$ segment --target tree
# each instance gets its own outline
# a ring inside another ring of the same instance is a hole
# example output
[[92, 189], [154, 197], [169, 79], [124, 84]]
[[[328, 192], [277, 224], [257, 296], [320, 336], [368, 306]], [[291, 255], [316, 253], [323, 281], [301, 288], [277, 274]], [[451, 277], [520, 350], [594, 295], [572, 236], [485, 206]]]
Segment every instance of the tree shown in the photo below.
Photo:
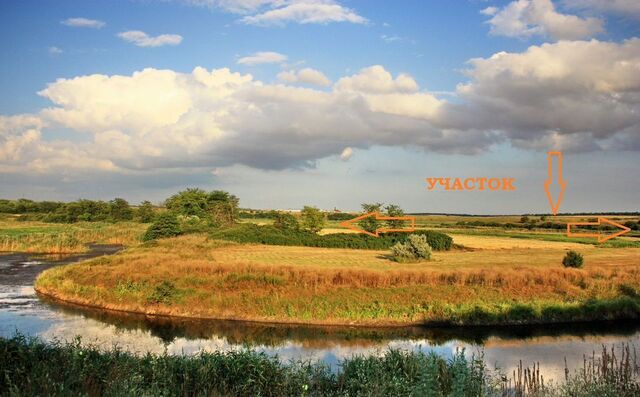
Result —
[[530, 219], [529, 218], [527, 215], [523, 215], [520, 220], [521, 223], [528, 223]]
[[288, 230], [295, 231], [299, 230], [299, 224], [297, 218], [293, 214], [282, 212], [278, 212], [275, 216], [273, 226], [281, 230]]
[[[358, 223], [361, 228], [366, 231], [371, 233], [375, 233], [377, 229], [381, 227], [382, 223], [373, 216], [368, 217], [363, 219]], [[369, 213], [376, 212], [380, 213], [383, 205], [382, 203], [362, 203], [361, 206], [364, 213]]]
[[149, 201], [143, 201], [139, 207], [137, 213], [138, 218], [141, 223], [149, 223], [153, 221], [155, 217], [154, 209], [152, 203]]
[[131, 220], [133, 217], [133, 211], [127, 201], [121, 198], [115, 198], [109, 202], [109, 215], [113, 221], [118, 221]]
[[325, 218], [323, 213], [316, 207], [304, 206], [301, 212], [301, 224], [304, 230], [311, 231], [309, 232], [315, 233], [319, 232], [323, 227], [325, 222]]
[[[387, 217], [388, 216], [393, 217], [403, 217], [405, 214], [401, 207], [394, 204], [390, 204], [385, 207]], [[405, 221], [399, 220], [388, 220], [387, 223], [389, 227], [395, 229], [399, 229], [404, 227]]]
[[239, 200], [236, 196], [224, 191], [218, 190], [209, 193], [207, 199], [207, 205], [212, 221], [219, 226], [229, 226], [235, 223], [238, 217], [238, 212]]
[[166, 208], [179, 215], [192, 216], [197, 216], [204, 219], [207, 215], [209, 204], [209, 194], [203, 190], [198, 188], [189, 188], [175, 194], [166, 200], [165, 203]]
[[171, 212], [165, 212], [158, 215], [156, 221], [150, 225], [143, 237], [143, 241], [147, 241], [162, 238], [172, 237], [181, 234], [180, 226], [176, 215]]

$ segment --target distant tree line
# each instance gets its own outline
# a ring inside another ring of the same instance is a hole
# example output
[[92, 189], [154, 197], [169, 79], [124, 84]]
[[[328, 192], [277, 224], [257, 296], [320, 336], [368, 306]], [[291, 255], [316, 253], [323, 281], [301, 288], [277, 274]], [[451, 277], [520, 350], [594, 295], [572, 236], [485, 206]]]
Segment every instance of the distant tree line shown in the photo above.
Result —
[[144, 201], [138, 206], [134, 208], [124, 199], [118, 198], [108, 201], [82, 199], [70, 202], [46, 201], [35, 201], [23, 198], [15, 200], [0, 199], [0, 213], [21, 214], [20, 220], [35, 220], [58, 223], [73, 223], [81, 221], [106, 221], [110, 222], [129, 221], [152, 222], [155, 216], [154, 206], [148, 201]]

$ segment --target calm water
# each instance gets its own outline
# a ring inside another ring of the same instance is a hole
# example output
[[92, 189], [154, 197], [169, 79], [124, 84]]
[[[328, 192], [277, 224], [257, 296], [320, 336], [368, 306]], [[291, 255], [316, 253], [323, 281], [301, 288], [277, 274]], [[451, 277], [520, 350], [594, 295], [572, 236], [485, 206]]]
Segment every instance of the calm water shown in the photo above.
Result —
[[546, 379], [564, 377], [564, 357], [571, 369], [579, 367], [585, 354], [597, 353], [605, 345], [631, 343], [640, 348], [640, 323], [616, 323], [557, 325], [529, 327], [434, 328], [412, 327], [388, 329], [336, 327], [316, 327], [265, 325], [226, 321], [173, 320], [137, 315], [127, 315], [60, 305], [38, 296], [33, 289], [33, 282], [38, 273], [47, 268], [100, 255], [117, 252], [118, 248], [111, 246], [93, 246], [93, 252], [81, 255], [62, 257], [14, 253], [0, 255], [0, 336], [10, 336], [18, 332], [50, 340], [71, 340], [79, 336], [84, 343], [110, 348], [115, 345], [136, 353], [150, 352], [176, 354], [192, 354], [203, 351], [242, 349], [248, 347], [271, 354], [277, 354], [282, 360], [299, 359], [322, 360], [334, 367], [343, 358], [355, 355], [379, 354], [390, 348], [431, 351], [447, 356], [464, 347], [469, 354], [483, 354], [488, 365], [510, 372], [520, 359], [525, 365], [539, 362]]

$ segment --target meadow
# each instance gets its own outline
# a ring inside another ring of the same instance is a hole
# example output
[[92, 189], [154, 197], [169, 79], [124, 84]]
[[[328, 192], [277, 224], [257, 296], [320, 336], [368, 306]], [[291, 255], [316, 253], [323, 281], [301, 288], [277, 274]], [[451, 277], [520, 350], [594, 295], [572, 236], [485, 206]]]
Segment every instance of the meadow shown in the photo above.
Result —
[[18, 217], [5, 215], [0, 218], [0, 251], [9, 251], [64, 254], [86, 252], [90, 243], [109, 244], [116, 244], [128, 246], [136, 246], [140, 241], [141, 237], [148, 225], [135, 222], [79, 222], [71, 224], [55, 223], [48, 223], [37, 221], [19, 221]]
[[[389, 251], [243, 244], [214, 239], [201, 234], [154, 241], [128, 250], [120, 254], [48, 270], [39, 277], [35, 288], [41, 293], [65, 301], [110, 309], [161, 315], [294, 323], [369, 325], [452, 324], [460, 325], [536, 323], [640, 318], [640, 250], [633, 248], [604, 248], [576, 243], [518, 239], [488, 236], [453, 236], [463, 245], [450, 251], [435, 252], [431, 261], [416, 263], [397, 263], [389, 260]], [[584, 254], [586, 265], [581, 269], [563, 268], [561, 262], [566, 250], [578, 248]]]

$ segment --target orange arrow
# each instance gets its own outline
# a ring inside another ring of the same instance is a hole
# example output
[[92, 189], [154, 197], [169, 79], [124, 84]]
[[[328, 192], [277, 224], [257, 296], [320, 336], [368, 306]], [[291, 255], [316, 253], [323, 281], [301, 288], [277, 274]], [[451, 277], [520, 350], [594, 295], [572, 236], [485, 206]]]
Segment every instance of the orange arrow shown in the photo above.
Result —
[[[548, 152], [548, 178], [544, 185], [548, 200], [551, 207], [551, 211], [553, 215], [557, 215], [561, 203], [563, 199], [565, 190], [567, 185], [562, 176], [562, 159], [563, 157], [562, 152]], [[557, 157], [558, 170], [557, 177], [557, 182], [560, 187], [560, 193], [558, 199], [554, 202], [550, 189], [550, 186], [554, 183], [553, 160], [554, 157]]]
[[[618, 223], [614, 222], [603, 217], [598, 217], [597, 222], [583, 222], [567, 223], [567, 237], [593, 237], [597, 238], [599, 243], [602, 243], [608, 240], [622, 235], [630, 231], [631, 229]], [[575, 233], [571, 231], [571, 226], [598, 226], [603, 223], [609, 224], [623, 230], [621, 230], [611, 235], [604, 235], [600, 233]]]
[[[383, 216], [377, 212], [371, 212], [346, 221], [340, 223], [340, 225], [349, 229], [372, 236], [379, 237], [380, 233], [391, 232], [411, 232], [415, 231], [415, 226], [416, 218], [412, 216], [400, 216], [402, 217]], [[411, 223], [408, 229], [380, 228], [376, 229], [375, 233], [369, 232], [359, 227], [354, 223], [374, 215], [376, 220], [396, 220], [407, 221], [411, 222]]]

